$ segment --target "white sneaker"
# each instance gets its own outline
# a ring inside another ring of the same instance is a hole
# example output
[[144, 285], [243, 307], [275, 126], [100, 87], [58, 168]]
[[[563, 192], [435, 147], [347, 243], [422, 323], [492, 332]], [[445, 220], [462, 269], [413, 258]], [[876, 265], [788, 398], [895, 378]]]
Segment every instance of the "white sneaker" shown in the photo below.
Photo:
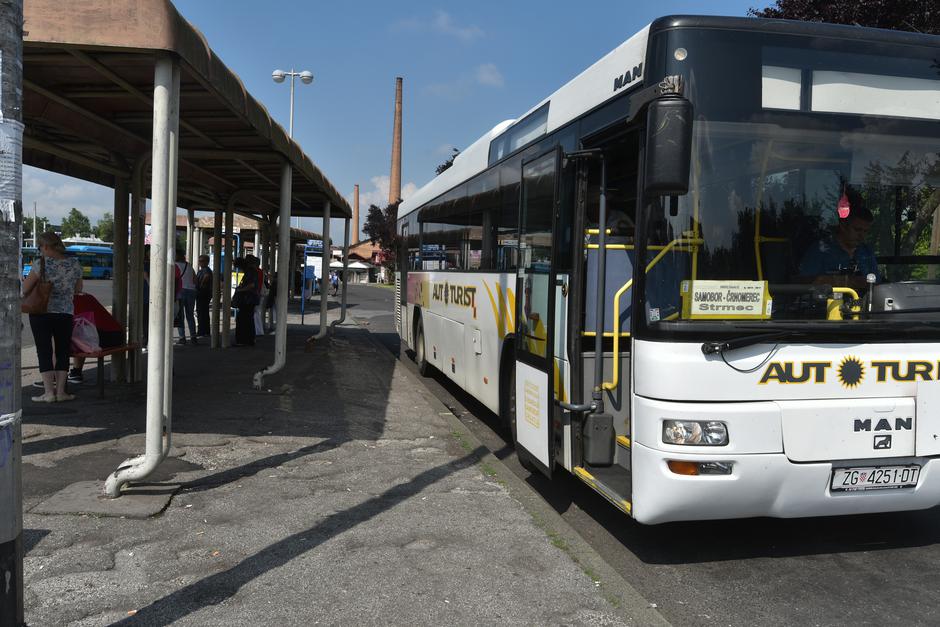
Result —
[[55, 394], [43, 394], [43, 395], [31, 397], [31, 401], [39, 403], [53, 403], [57, 401], [57, 398]]

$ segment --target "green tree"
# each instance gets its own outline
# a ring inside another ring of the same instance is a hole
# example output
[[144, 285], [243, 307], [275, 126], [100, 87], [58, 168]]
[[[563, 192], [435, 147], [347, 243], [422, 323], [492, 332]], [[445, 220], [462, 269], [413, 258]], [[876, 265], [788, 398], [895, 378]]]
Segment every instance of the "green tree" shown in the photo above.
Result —
[[370, 238], [372, 244], [378, 244], [382, 252], [383, 261], [382, 265], [389, 269], [394, 270], [399, 238], [396, 232], [396, 226], [398, 203], [391, 203], [383, 209], [373, 204], [369, 207], [366, 220], [363, 226], [363, 230]]
[[776, 0], [772, 5], [762, 9], [750, 8], [748, 14], [755, 17], [824, 22], [919, 32], [929, 34], [940, 34], [940, 0]]
[[90, 235], [93, 231], [89, 219], [79, 210], [73, 207], [67, 216], [63, 219], [61, 224], [62, 236], [66, 238], [75, 236]]
[[[31, 216], [24, 216], [23, 223], [23, 236], [24, 240], [33, 240], [35, 236], [33, 232], [34, 221]], [[37, 217], [36, 223], [40, 234], [48, 230], [50, 222], [48, 218], [40, 216]]]
[[107, 211], [98, 221], [95, 232], [98, 238], [107, 242], [113, 242], [115, 232], [113, 215]]
[[460, 154], [460, 150], [455, 147], [452, 147], [452, 154], [447, 160], [436, 167], [436, 174], [439, 175], [441, 174], [452, 166], [455, 158]]

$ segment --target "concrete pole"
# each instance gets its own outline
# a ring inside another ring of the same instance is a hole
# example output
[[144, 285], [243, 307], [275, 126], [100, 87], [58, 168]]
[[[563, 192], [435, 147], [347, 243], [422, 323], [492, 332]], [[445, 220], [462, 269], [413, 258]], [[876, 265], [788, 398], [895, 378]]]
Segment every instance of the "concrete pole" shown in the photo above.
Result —
[[186, 257], [188, 262], [195, 267], [196, 265], [196, 256], [195, 235], [196, 231], [195, 224], [195, 213], [193, 209], [189, 209], [187, 212], [187, 240]]
[[[119, 323], [127, 330], [128, 326], [128, 237], [129, 203], [128, 184], [126, 180], [121, 178], [116, 178], [114, 192], [114, 226], [113, 262], [112, 305], [112, 314]], [[123, 352], [112, 356], [111, 367], [112, 381], [124, 381], [126, 374], [126, 356]]]
[[359, 243], [359, 234], [360, 230], [359, 215], [359, 184], [354, 185], [353, 221], [352, 244], [355, 245]]
[[394, 204], [400, 201], [401, 197], [401, 160], [402, 138], [402, 85], [403, 81], [402, 77], [396, 77], [396, 88], [393, 127], [393, 137], [389, 195], [388, 204]]
[[[130, 212], [130, 259], [128, 333], [129, 341], [142, 347], [144, 339], [143, 322], [146, 309], [148, 294], [145, 289], [144, 262], [144, 229], [146, 198], [144, 182], [145, 165], [151, 160], [151, 153], [139, 157], [135, 163], [132, 180], [132, 198]], [[142, 352], [138, 349], [130, 353], [130, 365], [127, 382], [137, 382], [142, 380]]]
[[168, 55], [157, 57], [155, 65], [153, 108], [152, 171], [152, 233], [150, 257], [151, 303], [148, 328], [146, 423], [145, 456], [125, 461], [105, 482], [105, 493], [112, 498], [120, 496], [121, 488], [130, 481], [143, 479], [153, 471], [163, 458], [164, 388], [166, 373], [164, 356], [167, 328], [167, 310], [171, 303], [168, 292], [160, 287], [167, 285], [168, 260], [166, 231], [168, 222], [175, 214], [174, 208], [170, 207], [171, 196], [176, 196], [169, 188], [171, 177], [171, 110], [177, 110], [179, 91], [175, 88], [175, 60]]
[[[260, 244], [261, 239], [260, 236], [260, 223], [257, 225], [254, 233], [253, 246], [253, 252], [254, 256], [258, 257], [260, 262], [261, 257]], [[259, 268], [263, 269], [263, 265], [259, 264]]]
[[341, 277], [342, 294], [340, 318], [330, 324], [331, 328], [343, 323], [346, 317], [347, 303], [348, 270], [350, 241], [350, 230], [351, 222], [349, 218], [345, 220], [343, 256], [343, 267]]
[[[174, 62], [173, 66], [172, 89], [169, 111], [169, 135], [167, 217], [165, 237], [166, 245], [166, 291], [168, 302], [175, 294], [175, 269], [177, 246], [177, 187], [178, 175], [180, 66]], [[173, 321], [177, 304], [173, 298], [173, 306], [167, 306], [165, 314], [164, 363], [164, 392], [161, 461], [168, 455], [171, 444], [172, 428], [173, 384]], [[191, 209], [188, 213], [187, 230], [187, 247], [191, 242], [191, 227], [193, 213]]]
[[231, 344], [231, 309], [233, 257], [234, 253], [234, 218], [233, 203], [229, 201], [229, 207], [225, 214], [225, 253], [223, 261], [222, 290], [222, 310], [223, 324], [221, 340], [221, 348], [228, 348]]
[[22, 140], [24, 127], [22, 123], [22, 68], [23, 0], [1, 0], [0, 8], [0, 132], [4, 147], [0, 160], [0, 264], [8, 270], [0, 274], [0, 368], [0, 487], [0, 625], [24, 625], [22, 517], [21, 442], [21, 316], [18, 306], [20, 299], [20, 275], [12, 270], [20, 267], [22, 224]]
[[[271, 262], [272, 241], [270, 225], [265, 219], [259, 222], [259, 231], [261, 235], [260, 245], [261, 247], [261, 266], [265, 274], [273, 284], [275, 266]], [[272, 309], [268, 308], [263, 310], [263, 326], [266, 332], [271, 328], [272, 318]]]
[[221, 252], [222, 240], [222, 211], [216, 210], [214, 214], [213, 236], [214, 240], [213, 253], [212, 302], [212, 313], [210, 348], [220, 348], [221, 301], [220, 297], [221, 287], [222, 256]]
[[331, 209], [330, 201], [326, 201], [324, 205], [322, 236], [323, 246], [321, 263], [322, 267], [320, 282], [321, 280], [320, 324], [318, 332], [314, 339], [319, 340], [326, 336], [328, 329], [327, 320], [328, 306], [329, 275], [331, 258], [330, 235]]
[[262, 389], [264, 376], [279, 372], [286, 363], [287, 323], [287, 307], [288, 303], [287, 282], [289, 272], [290, 256], [282, 253], [289, 249], [290, 231], [290, 209], [292, 186], [292, 170], [289, 162], [282, 163], [278, 232], [279, 237], [278, 274], [277, 279], [278, 283], [277, 306], [278, 313], [275, 332], [275, 360], [274, 364], [254, 374], [253, 382], [255, 389]]

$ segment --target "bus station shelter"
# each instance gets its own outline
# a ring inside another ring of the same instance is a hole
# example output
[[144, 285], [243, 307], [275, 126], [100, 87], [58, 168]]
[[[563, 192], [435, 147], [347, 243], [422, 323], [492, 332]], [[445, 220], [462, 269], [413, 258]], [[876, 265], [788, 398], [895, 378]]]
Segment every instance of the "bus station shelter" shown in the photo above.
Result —
[[[23, 93], [23, 163], [113, 188], [115, 221], [113, 314], [128, 330], [128, 343], [140, 347], [147, 338], [147, 355], [136, 349], [111, 364], [114, 376], [138, 382], [146, 369], [147, 430], [145, 454], [125, 462], [107, 479], [106, 492], [115, 498], [129, 481], [139, 481], [151, 473], [169, 452], [172, 416], [172, 306], [177, 208], [186, 209], [191, 233], [195, 212], [213, 212], [215, 242], [231, 232], [235, 213], [258, 219], [263, 226], [259, 256], [264, 270], [278, 272], [278, 311], [287, 312], [290, 216], [323, 217], [324, 240], [329, 241], [330, 218], [345, 218], [345, 248], [348, 252], [351, 209], [347, 201], [212, 50], [200, 32], [180, 16], [169, 0], [88, 0], [81, 2], [30, 0], [24, 6]], [[213, 297], [212, 348], [229, 346], [230, 311], [232, 260], [231, 237], [225, 237], [226, 250], [215, 247]], [[286, 314], [277, 318], [274, 364], [254, 375], [255, 386], [260, 388], [264, 377], [283, 368], [286, 356]], [[144, 217], [148, 197], [152, 214], [151, 247], [144, 251]], [[326, 333], [326, 302], [321, 303], [320, 336]], [[145, 279], [149, 281], [149, 315], [146, 319]], [[123, 224], [129, 224], [129, 237], [123, 237]], [[325, 246], [324, 267], [329, 263]]]

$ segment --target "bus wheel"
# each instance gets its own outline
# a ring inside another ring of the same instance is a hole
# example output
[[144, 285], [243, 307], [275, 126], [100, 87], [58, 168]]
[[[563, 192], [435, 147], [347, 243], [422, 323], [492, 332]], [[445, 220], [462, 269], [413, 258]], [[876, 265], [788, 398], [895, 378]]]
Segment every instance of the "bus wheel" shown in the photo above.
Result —
[[512, 443], [517, 452], [517, 457], [519, 462], [522, 467], [531, 473], [535, 473], [538, 469], [532, 463], [525, 452], [520, 450], [517, 438], [516, 401], [515, 368], [510, 365], [510, 371], [506, 379], [507, 384], [505, 412], [504, 422], [508, 424]]
[[416, 325], [415, 342], [415, 361], [417, 365], [419, 373], [423, 376], [429, 376], [431, 367], [426, 358], [425, 342], [425, 338], [423, 330], [423, 325], [419, 317]]

